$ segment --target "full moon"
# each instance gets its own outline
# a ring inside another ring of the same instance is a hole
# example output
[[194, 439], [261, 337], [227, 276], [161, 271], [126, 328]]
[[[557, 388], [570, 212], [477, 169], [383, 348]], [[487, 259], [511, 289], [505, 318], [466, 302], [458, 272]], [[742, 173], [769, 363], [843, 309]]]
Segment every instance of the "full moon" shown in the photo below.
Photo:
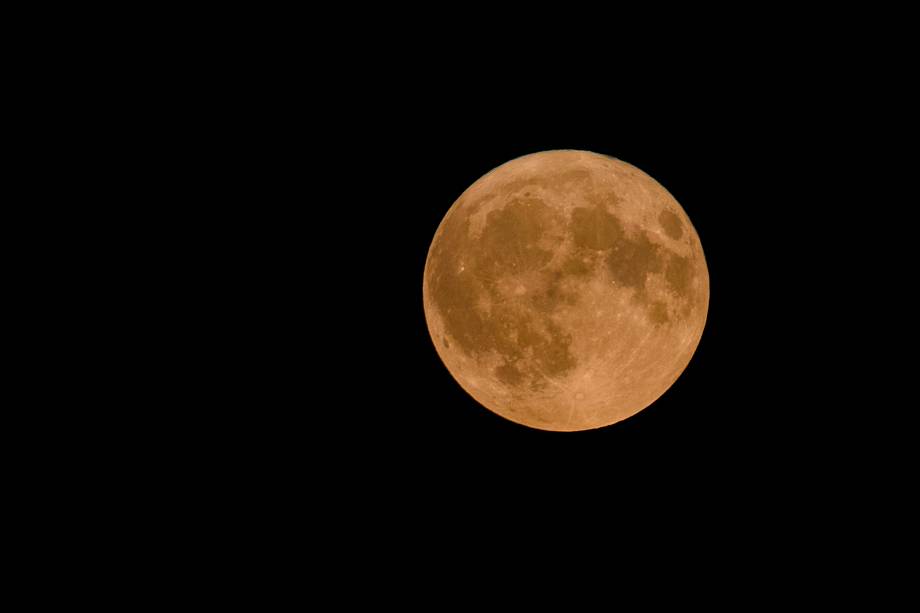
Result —
[[511, 160], [481, 177], [454, 202], [437, 229], [426, 259], [423, 283], [424, 310], [429, 331], [440, 358], [461, 387], [486, 408], [513, 422], [544, 430], [575, 431], [608, 426], [636, 414], [664, 394], [686, 368], [699, 343], [705, 325], [709, 299], [709, 276], [699, 237], [682, 207], [666, 189], [638, 168], [617, 159], [587, 151], [559, 150], [536, 153]]

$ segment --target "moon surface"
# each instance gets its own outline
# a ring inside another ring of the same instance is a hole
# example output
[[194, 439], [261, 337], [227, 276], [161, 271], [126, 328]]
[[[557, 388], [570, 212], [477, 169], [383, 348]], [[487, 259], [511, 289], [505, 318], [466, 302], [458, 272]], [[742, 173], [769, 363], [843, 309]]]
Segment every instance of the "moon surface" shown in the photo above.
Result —
[[603, 427], [632, 416], [658, 399], [684, 371], [697, 347], [705, 325], [709, 299], [709, 277], [699, 237], [681, 206], [659, 183], [635, 167], [614, 158], [586, 151], [559, 150], [536, 153], [511, 160], [483, 176], [463, 193], [445, 215], [430, 246], [424, 272], [423, 297], [427, 325], [438, 354], [454, 378], [479, 404], [514, 422], [542, 430], [573, 431]]

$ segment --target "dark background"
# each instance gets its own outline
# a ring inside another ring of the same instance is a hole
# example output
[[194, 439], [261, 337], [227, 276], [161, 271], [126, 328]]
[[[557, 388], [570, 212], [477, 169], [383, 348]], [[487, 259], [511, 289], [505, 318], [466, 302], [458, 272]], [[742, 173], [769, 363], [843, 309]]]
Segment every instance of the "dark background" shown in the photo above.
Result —
[[[912, 257], [915, 190], [893, 190], [897, 177], [914, 177], [915, 141], [897, 110], [911, 107], [906, 93], [913, 73], [896, 65], [910, 36], [891, 32], [896, 15], [872, 25], [860, 9], [844, 27], [836, 14], [697, 14], [711, 32], [666, 9], [646, 18], [580, 16], [571, 26], [554, 6], [547, 29], [467, 13], [476, 24], [427, 22], [383, 8], [395, 25], [358, 10], [336, 23], [320, 15], [268, 17], [212, 11], [198, 22], [177, 14], [145, 40], [123, 19], [115, 42], [67, 23], [80, 41], [49, 52], [48, 70], [26, 70], [53, 91], [34, 93], [38, 118], [10, 117], [28, 131], [45, 124], [51, 134], [28, 139], [64, 169], [37, 165], [36, 187], [61, 186], [62, 195], [38, 191], [33, 209], [72, 241], [51, 259], [72, 285], [35, 273], [35, 283], [55, 290], [33, 330], [64, 328], [71, 335], [32, 344], [71, 375], [39, 369], [35, 393], [50, 389], [65, 396], [29, 413], [44, 423], [15, 466], [47, 458], [51, 479], [29, 479], [36, 490], [53, 494], [44, 531], [62, 526], [88, 542], [72, 554], [98, 553], [95, 524], [118, 541], [117, 565], [137, 575], [127, 558], [144, 557], [193, 585], [210, 571], [235, 595], [257, 569], [276, 582], [313, 588], [338, 575], [346, 586], [335, 597], [415, 592], [446, 576], [461, 580], [442, 599], [527, 567], [526, 590], [539, 596], [569, 569], [578, 585], [628, 585], [616, 562], [659, 583], [648, 593], [678, 593], [659, 570], [702, 571], [704, 587], [719, 593], [740, 585], [758, 601], [784, 581], [812, 586], [829, 559], [861, 581], [864, 567], [894, 557], [853, 555], [863, 545], [905, 547], [895, 523], [916, 483], [913, 392], [898, 394], [898, 383], [912, 383], [913, 271], [891, 272]], [[684, 207], [701, 238], [712, 282], [708, 322], [696, 354], [679, 380], [652, 406], [613, 427], [578, 433], [547, 433], [504, 421], [466, 396], [441, 363], [428, 336], [421, 302], [424, 259], [438, 223], [462, 191], [489, 170], [520, 155], [557, 148], [587, 149], [633, 163], [665, 186]], [[847, 594], [850, 580], [831, 573], [828, 592]], [[27, 259], [45, 248], [38, 239], [20, 252]], [[441, 570], [444, 559], [467, 564], [463, 572]], [[65, 445], [45, 438], [56, 429]]]

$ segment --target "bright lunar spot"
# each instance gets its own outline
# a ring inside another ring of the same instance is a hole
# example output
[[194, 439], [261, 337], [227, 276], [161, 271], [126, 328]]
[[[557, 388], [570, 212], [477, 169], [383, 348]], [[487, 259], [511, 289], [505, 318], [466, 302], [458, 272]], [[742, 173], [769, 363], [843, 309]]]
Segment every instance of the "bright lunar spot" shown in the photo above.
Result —
[[637, 413], [660, 397], [683, 372], [697, 347], [705, 324], [709, 297], [709, 277], [699, 237], [680, 205], [660, 184], [637, 168], [613, 158], [585, 151], [560, 150], [537, 153], [512, 160], [486, 174], [465, 191], [447, 212], [430, 245], [423, 281], [424, 307], [429, 331], [438, 353], [455, 379], [480, 404], [512, 421], [543, 430], [574, 431], [610, 425]]

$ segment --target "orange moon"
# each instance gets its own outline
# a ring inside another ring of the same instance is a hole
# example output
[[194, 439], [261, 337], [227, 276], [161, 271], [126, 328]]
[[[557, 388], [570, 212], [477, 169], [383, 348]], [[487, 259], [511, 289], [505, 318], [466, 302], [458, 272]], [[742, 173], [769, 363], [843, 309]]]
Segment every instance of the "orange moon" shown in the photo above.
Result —
[[424, 266], [423, 297], [427, 325], [438, 354], [456, 381], [480, 404], [513, 422], [544, 430], [575, 431], [604, 427], [632, 416], [658, 399], [684, 371], [697, 347], [705, 325], [709, 299], [709, 276], [700, 240], [684, 210], [667, 190], [640, 169], [614, 158], [586, 151], [561, 150], [536, 153], [511, 160], [481, 177], [454, 202], [437, 229]]

